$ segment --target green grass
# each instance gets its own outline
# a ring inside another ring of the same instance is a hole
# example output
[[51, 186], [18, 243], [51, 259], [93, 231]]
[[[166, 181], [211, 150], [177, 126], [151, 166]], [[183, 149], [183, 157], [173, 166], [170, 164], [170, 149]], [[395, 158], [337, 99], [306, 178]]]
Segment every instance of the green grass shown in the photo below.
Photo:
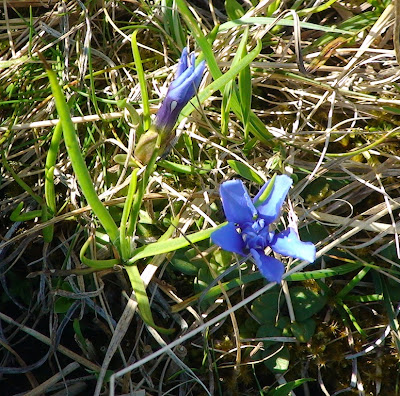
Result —
[[[358, 5], [335, 1], [317, 3], [276, 1], [261, 9], [260, 4], [230, 0], [212, 6], [183, 0], [155, 2], [106, 2], [103, 10], [96, 2], [85, 2], [85, 9], [74, 3], [62, 12], [41, 8], [10, 8], [0, 24], [0, 276], [1, 285], [0, 314], [4, 336], [0, 342], [2, 383], [11, 395], [34, 390], [39, 393], [78, 388], [77, 394], [159, 394], [265, 395], [269, 396], [335, 394], [345, 390], [357, 394], [398, 395], [400, 249], [396, 228], [400, 206], [398, 133], [400, 109], [397, 60], [391, 32], [395, 10], [390, 1], [371, 1]], [[283, 172], [295, 179], [276, 229], [296, 223], [302, 240], [317, 244], [317, 261], [312, 265], [282, 257], [286, 270], [282, 285], [269, 284], [259, 273], [252, 261], [220, 250], [208, 238], [214, 229], [225, 222], [218, 191], [222, 181], [240, 177], [253, 197], [264, 182]], [[176, 63], [185, 44], [196, 51], [196, 61], [206, 60], [207, 69], [197, 96], [182, 110], [176, 129], [177, 141], [165, 158], [157, 159], [157, 146], [146, 168], [130, 158], [141, 135], [146, 132], [174, 76]]]

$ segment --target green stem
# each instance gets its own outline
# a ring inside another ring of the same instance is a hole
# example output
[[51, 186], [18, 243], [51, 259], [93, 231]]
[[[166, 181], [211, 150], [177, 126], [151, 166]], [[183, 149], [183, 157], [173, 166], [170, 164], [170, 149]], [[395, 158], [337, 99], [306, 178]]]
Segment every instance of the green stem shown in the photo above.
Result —
[[143, 176], [138, 189], [136, 193], [132, 208], [131, 216], [130, 216], [127, 234], [129, 236], [133, 236], [135, 233], [137, 221], [139, 216], [139, 212], [143, 199], [144, 194], [148, 183], [149, 178], [154, 169], [154, 167], [158, 154], [160, 148], [161, 140], [161, 136], [159, 133], [155, 144], [153, 153], [147, 165]]
[[130, 255], [130, 237], [127, 233], [127, 229], [129, 216], [131, 212], [133, 202], [137, 186], [137, 173], [139, 169], [137, 168], [133, 170], [127, 196], [125, 202], [120, 224], [120, 239], [121, 253], [123, 261], [127, 260]]
[[[45, 168], [45, 199], [47, 207], [43, 212], [42, 218], [43, 222], [47, 221], [55, 214], [56, 210], [56, 203], [54, 181], [54, 169], [56, 161], [60, 143], [62, 135], [62, 124], [58, 123], [55, 127], [46, 159]], [[53, 236], [54, 228], [54, 224], [51, 224], [43, 230], [44, 238], [45, 242], [51, 242]]]

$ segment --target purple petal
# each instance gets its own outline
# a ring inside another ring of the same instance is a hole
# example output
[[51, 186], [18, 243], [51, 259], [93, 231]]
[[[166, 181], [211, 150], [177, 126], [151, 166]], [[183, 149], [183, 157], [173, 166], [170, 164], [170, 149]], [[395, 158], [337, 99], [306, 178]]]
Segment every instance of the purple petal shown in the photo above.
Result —
[[228, 221], [242, 225], [248, 222], [253, 222], [257, 216], [257, 211], [253, 204], [249, 195], [241, 180], [231, 180], [223, 183], [220, 187], [220, 193], [226, 217]]
[[189, 77], [193, 74], [194, 70], [195, 70], [194, 65], [190, 65], [184, 70], [183, 70], [181, 74], [175, 78], [173, 82], [170, 84], [169, 89], [167, 94], [176, 88], [177, 88], [185, 84]]
[[228, 224], [215, 231], [211, 234], [211, 240], [223, 249], [227, 251], [237, 253], [243, 256], [247, 255], [243, 251], [245, 245], [241, 236], [236, 230], [236, 227], [234, 223], [228, 223]]
[[284, 267], [282, 263], [278, 260], [273, 257], [266, 256], [263, 250], [257, 249], [251, 249], [250, 251], [254, 258], [255, 262], [261, 273], [268, 281], [280, 283], [284, 271]]
[[176, 122], [181, 111], [192, 98], [194, 96], [202, 78], [205, 66], [205, 62], [203, 60], [195, 69], [193, 65], [189, 67], [171, 84], [166, 96], [162, 103], [162, 104], [157, 113], [155, 123], [156, 128], [160, 131], [168, 131], [172, 130]]
[[[260, 217], [264, 219], [269, 224], [276, 220], [280, 213], [282, 205], [293, 182], [293, 181], [289, 176], [285, 175], [280, 175], [275, 178], [275, 181], [272, 190], [266, 200], [260, 204], [257, 208]], [[267, 182], [261, 189], [252, 202], [257, 202], [257, 201], [267, 187], [270, 182]]]
[[197, 90], [199, 86], [202, 79], [205, 67], [206, 62], [205, 61], [201, 61], [196, 67], [194, 72], [192, 76], [192, 79], [193, 83]]
[[185, 70], [181, 76], [171, 83], [170, 87], [167, 93], [167, 96], [178, 103], [178, 105], [182, 105], [182, 109], [196, 93], [202, 78], [205, 66], [205, 61], [202, 61], [195, 69], [193, 64]]
[[195, 63], [196, 58], [195, 55], [194, 51], [191, 55], [190, 60], [191, 58], [191, 64], [194, 65]]
[[270, 247], [276, 252], [282, 255], [291, 257], [307, 261], [311, 263], [315, 260], [316, 256], [316, 249], [313, 243], [309, 242], [302, 242], [299, 238], [295, 230], [289, 227], [288, 229], [280, 233], [275, 235], [271, 243], [270, 242]]
[[179, 63], [178, 64], [176, 75], [175, 79], [179, 77], [187, 68], [188, 66], [188, 56], [187, 49], [185, 46], [182, 51], [182, 52]]

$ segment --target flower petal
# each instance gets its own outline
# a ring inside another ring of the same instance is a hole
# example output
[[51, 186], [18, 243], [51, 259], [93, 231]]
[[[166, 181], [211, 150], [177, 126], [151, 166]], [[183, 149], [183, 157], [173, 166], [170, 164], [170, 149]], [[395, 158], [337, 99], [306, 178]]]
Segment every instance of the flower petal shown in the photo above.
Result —
[[[272, 190], [270, 194], [265, 201], [260, 204], [257, 208], [260, 217], [264, 219], [269, 224], [276, 220], [281, 210], [282, 205], [293, 182], [293, 181], [289, 176], [285, 175], [278, 175], [275, 180]], [[261, 189], [252, 202], [257, 202], [257, 201], [267, 187], [270, 182], [267, 182]]]
[[226, 217], [228, 221], [242, 225], [248, 222], [254, 222], [257, 215], [257, 211], [253, 204], [249, 195], [241, 180], [231, 180], [223, 183], [220, 187], [220, 193]]
[[263, 250], [257, 249], [251, 249], [250, 251], [254, 258], [255, 262], [261, 273], [268, 281], [280, 283], [284, 270], [283, 263], [273, 257], [266, 256]]
[[181, 111], [192, 98], [194, 96], [202, 78], [205, 66], [205, 62], [203, 60], [195, 69], [194, 65], [189, 66], [177, 79], [172, 82], [165, 98], [156, 115], [156, 119], [154, 124], [157, 130], [163, 132], [168, 132], [172, 130], [178, 118]]
[[188, 65], [188, 54], [187, 49], [185, 46], [182, 51], [182, 52], [178, 65], [175, 78], [176, 79], [187, 69]]
[[186, 104], [196, 93], [202, 79], [205, 67], [205, 61], [202, 61], [195, 69], [194, 64], [188, 67], [177, 79], [172, 82], [168, 91], [167, 96], [169, 96], [178, 102]]
[[270, 242], [270, 247], [276, 252], [283, 255], [307, 261], [311, 263], [315, 260], [316, 256], [316, 249], [313, 243], [309, 242], [302, 242], [299, 238], [296, 231], [292, 228], [289, 227], [288, 229], [280, 233], [275, 235], [271, 243]]
[[192, 76], [192, 79], [193, 83], [197, 90], [201, 82], [204, 72], [206, 63], [205, 61], [201, 61], [196, 67], [194, 72]]
[[230, 222], [226, 225], [218, 229], [211, 234], [211, 240], [223, 249], [232, 252], [237, 253], [243, 256], [247, 255], [243, 251], [245, 245], [243, 241], [242, 237], [236, 230], [235, 224]]
[[190, 65], [184, 70], [183, 70], [181, 74], [175, 78], [173, 82], [170, 84], [169, 89], [167, 93], [167, 95], [173, 90], [183, 85], [187, 80], [193, 73], [195, 69], [194, 66], [195, 65]]

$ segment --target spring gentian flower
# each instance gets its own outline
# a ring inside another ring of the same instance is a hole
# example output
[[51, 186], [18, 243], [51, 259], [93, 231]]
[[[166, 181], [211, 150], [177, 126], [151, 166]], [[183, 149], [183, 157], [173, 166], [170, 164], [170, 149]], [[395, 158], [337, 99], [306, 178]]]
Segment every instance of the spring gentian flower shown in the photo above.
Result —
[[182, 50], [182, 54], [179, 62], [175, 79], [171, 84], [163, 101], [161, 106], [156, 115], [155, 126], [158, 131], [171, 131], [173, 128], [181, 111], [184, 107], [194, 96], [200, 84], [205, 68], [205, 61], [203, 61], [195, 68], [195, 55], [191, 54], [190, 65], [188, 65], [188, 56], [186, 47]]
[[156, 115], [155, 121], [148, 131], [141, 136], [135, 150], [135, 157], [145, 164], [149, 161], [153, 152], [157, 138], [161, 134], [160, 154], [168, 144], [174, 138], [173, 129], [181, 111], [185, 106], [194, 96], [200, 84], [205, 68], [205, 61], [203, 61], [195, 68], [195, 55], [191, 54], [190, 63], [186, 47], [184, 48], [179, 62], [175, 79], [170, 85], [165, 98]]
[[270, 182], [266, 183], [252, 201], [241, 180], [233, 180], [223, 183], [220, 188], [220, 194], [228, 224], [213, 232], [211, 236], [212, 241], [225, 250], [237, 253], [243, 256], [251, 253], [262, 275], [270, 281], [280, 282], [284, 271], [284, 265], [278, 260], [265, 254], [265, 248], [270, 247], [275, 253], [312, 262], [315, 260], [316, 250], [314, 245], [310, 242], [301, 242], [295, 229], [290, 227], [279, 233], [271, 232], [269, 225], [278, 218], [283, 203], [292, 184], [292, 179], [284, 174], [276, 177], [271, 191], [265, 200], [261, 202], [260, 198]]

